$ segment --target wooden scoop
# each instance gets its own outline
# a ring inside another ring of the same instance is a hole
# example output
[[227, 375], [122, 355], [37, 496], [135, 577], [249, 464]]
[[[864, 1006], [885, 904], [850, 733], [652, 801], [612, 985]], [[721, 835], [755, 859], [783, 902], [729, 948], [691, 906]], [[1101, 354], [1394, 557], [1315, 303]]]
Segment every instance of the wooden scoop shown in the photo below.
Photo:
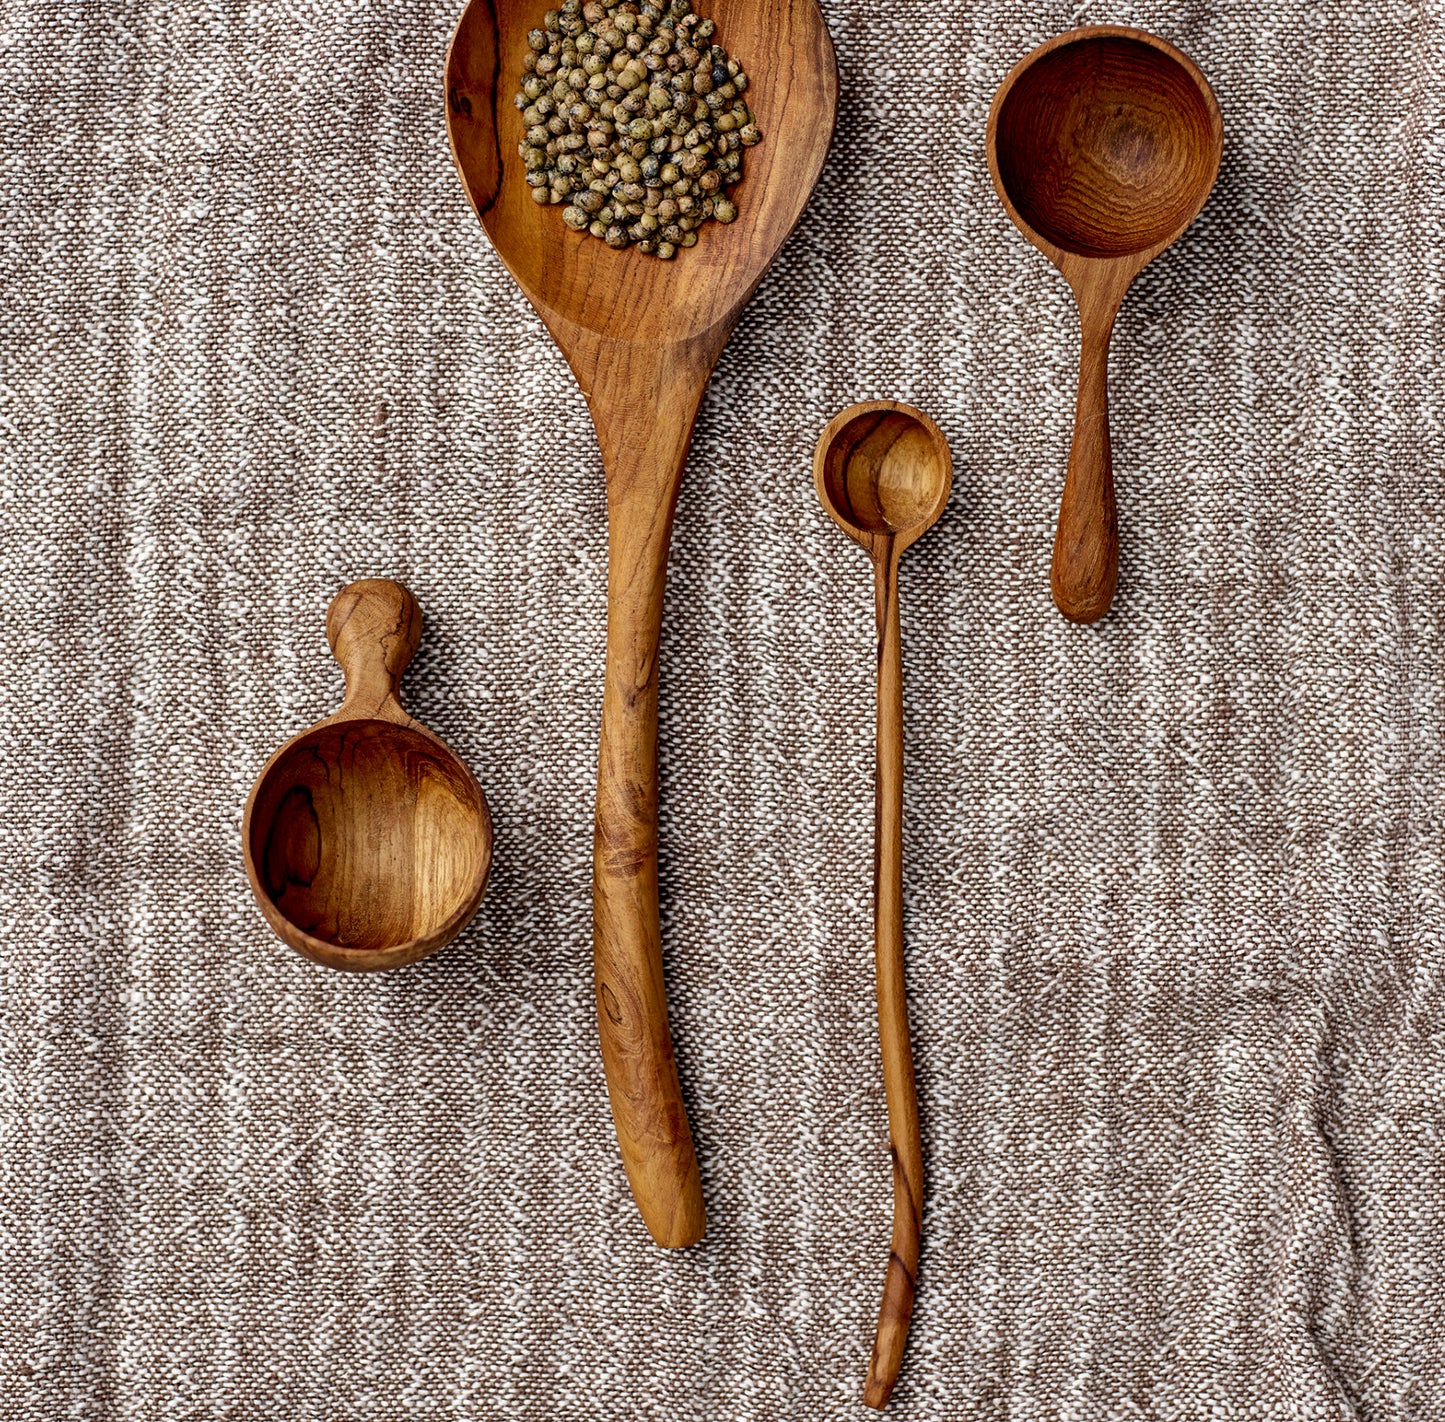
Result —
[[264, 766], [246, 803], [242, 833], [246, 872], [257, 901], [276, 935], [304, 956], [332, 968], [359, 971], [399, 967], [424, 957], [450, 942], [473, 916], [483, 896], [491, 860], [492, 826], [486, 799], [469, 769], [440, 739], [407, 715], [397, 697], [397, 685], [419, 642], [422, 615], [410, 591], [393, 581], [365, 579], [345, 587], [332, 602], [327, 618], [327, 636], [347, 681], [342, 709], [289, 741]]
[[525, 128], [511, 101], [523, 72], [527, 30], [542, 22], [543, 0], [470, 0], [456, 31], [446, 64], [447, 120], [454, 157], [471, 202], [501, 258], [563, 352], [589, 403], [605, 469], [610, 523], [607, 648], [594, 848], [595, 974], [602, 1053], [622, 1158], [642, 1217], [658, 1245], [681, 1248], [702, 1237], [705, 1217], [696, 1159], [673, 1056], [663, 979], [657, 872], [658, 653], [667, 554], [676, 499], [696, 417], [710, 374], [742, 308], [797, 221], [822, 169], [834, 127], [838, 82], [832, 45], [816, 0], [715, 0], [716, 41], [738, 57], [751, 78], [746, 98], [765, 137], [747, 153], [733, 224], [704, 223], [697, 244], [669, 262], [566, 230], [559, 209], [534, 203], [516, 150]]
[[1200, 211], [1216, 180], [1222, 154], [1222, 121], [1215, 97], [1197, 66], [1167, 42], [1136, 28], [1102, 26], [1080, 28], [1049, 40], [1017, 63], [996, 93], [988, 120], [986, 149], [995, 188], [1012, 221], [1062, 272], [1074, 290], [1081, 317], [1080, 375], [1073, 440], [1053, 551], [1052, 590], [1057, 609], [1072, 622], [1092, 622], [1106, 614], [1115, 593], [1118, 563], [1117, 517], [1107, 413], [1107, 361], [1110, 336], [1119, 307], [1136, 274], [1177, 239]]
[[905, 987], [902, 906], [903, 707], [898, 585], [899, 555], [938, 520], [951, 491], [952, 461], [948, 444], [936, 425], [918, 409], [889, 400], [849, 406], [826, 427], [815, 451], [814, 476], [820, 502], [839, 527], [867, 551], [874, 566], [878, 645], [875, 855], [875, 946], [880, 1035], [894, 1184], [893, 1232], [876, 1340], [865, 1388], [864, 1403], [880, 1410], [886, 1405], [897, 1379], [911, 1319], [921, 1238], [922, 1156]]

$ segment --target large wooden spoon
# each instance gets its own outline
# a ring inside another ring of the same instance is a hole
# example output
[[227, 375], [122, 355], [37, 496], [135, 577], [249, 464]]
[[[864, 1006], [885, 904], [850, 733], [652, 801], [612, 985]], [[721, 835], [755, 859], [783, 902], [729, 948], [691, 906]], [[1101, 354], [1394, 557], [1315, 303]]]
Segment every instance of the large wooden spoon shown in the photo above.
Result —
[[622, 1158], [643, 1220], [659, 1245], [684, 1248], [702, 1237], [705, 1217], [697, 1165], [674, 1060], [663, 981], [657, 870], [658, 654], [667, 554], [676, 500], [697, 413], [710, 375], [742, 308], [797, 222], [822, 169], [834, 129], [838, 85], [833, 46], [816, 0], [712, 0], [718, 42], [741, 60], [751, 80], [746, 97], [765, 139], [747, 153], [733, 224], [705, 223], [698, 243], [669, 262], [631, 249], [620, 251], [564, 227], [559, 209], [534, 203], [516, 150], [525, 128], [511, 101], [523, 72], [527, 30], [541, 23], [545, 0], [469, 0], [453, 39], [446, 65], [447, 120], [454, 158], [472, 204], [498, 253], [560, 347], [590, 404], [606, 476], [610, 527], [607, 650], [594, 847], [595, 973], [602, 1053]]
[[1215, 97], [1200, 70], [1174, 46], [1140, 29], [1098, 25], [1067, 32], [1039, 46], [1014, 67], [995, 95], [987, 126], [988, 161], [996, 190], [1011, 219], [1063, 274], [1075, 293], [1081, 320], [1080, 374], [1073, 439], [1054, 545], [1051, 582], [1055, 606], [1071, 621], [1092, 622], [1106, 614], [1115, 593], [1118, 563], [1117, 517], [1107, 410], [1107, 363], [1110, 335], [1123, 298], [1137, 274], [1177, 239], [1198, 214], [1214, 185], [1222, 154], [1222, 121]]
[[911, 1320], [921, 1242], [922, 1151], [905, 988], [902, 891], [903, 704], [898, 579], [899, 556], [937, 521], [947, 504], [952, 484], [952, 457], [945, 437], [933, 422], [916, 408], [890, 400], [849, 406], [826, 427], [815, 450], [814, 475], [818, 497], [833, 521], [868, 553], [874, 567], [878, 670], [877, 699], [875, 858], [875, 954], [882, 1064], [889, 1121], [894, 1190], [893, 1230], [875, 1343], [868, 1371], [863, 1401], [877, 1410], [885, 1407], [897, 1379]]

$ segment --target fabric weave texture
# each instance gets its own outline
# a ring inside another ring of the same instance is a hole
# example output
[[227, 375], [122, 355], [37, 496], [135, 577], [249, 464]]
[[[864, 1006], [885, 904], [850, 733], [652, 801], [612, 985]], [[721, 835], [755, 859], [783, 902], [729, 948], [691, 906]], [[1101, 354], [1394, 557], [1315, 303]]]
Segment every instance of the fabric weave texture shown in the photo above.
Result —
[[[873, 620], [868, 564], [816, 505], [810, 456], [824, 422], [854, 399], [909, 399], [940, 422], [957, 461], [951, 507], [904, 563], [907, 957], [926, 1162], [924, 1251], [914, 1329], [891, 1418], [1047, 1422], [1424, 1422], [1445, 1417], [1445, 566], [1445, 12], [1439, 2], [826, 3], [843, 79], [838, 136], [818, 193], [724, 352], [701, 415], [676, 520], [661, 669], [663, 915], [673, 1030], [710, 1208], [705, 1243], [678, 1255], [651, 1246], [630, 1200], [612, 1133], [592, 1011], [589, 856], [606, 605], [604, 480], [583, 397], [468, 209], [447, 153], [440, 70], [460, 0], [0, 0], [0, 564], [6, 612], [0, 687], [0, 1420], [856, 1420], [886, 1258], [891, 1199], [871, 963]], [[1112, 424], [1123, 536], [1120, 595], [1105, 623], [1071, 628], [1050, 607], [1047, 568], [1073, 410], [1078, 327], [1065, 282], [1010, 225], [990, 186], [982, 141], [991, 94], [1019, 56], [1074, 23], [1138, 23], [1181, 46], [1213, 82], [1227, 129], [1221, 181], [1194, 227], [1134, 284], [1113, 339]], [[442, 955], [390, 976], [347, 977], [305, 963], [269, 936], [240, 870], [240, 809], [267, 754], [340, 702], [322, 625], [330, 596], [360, 575], [407, 582], [427, 617], [407, 704], [474, 767], [497, 820], [495, 873], [474, 925]]]

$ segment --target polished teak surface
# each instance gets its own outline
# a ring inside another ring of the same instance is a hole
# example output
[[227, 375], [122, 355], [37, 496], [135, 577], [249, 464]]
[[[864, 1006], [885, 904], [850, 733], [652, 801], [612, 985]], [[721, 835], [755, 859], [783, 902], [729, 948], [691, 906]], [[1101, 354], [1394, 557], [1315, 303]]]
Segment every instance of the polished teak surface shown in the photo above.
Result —
[[946, 440], [933, 422], [911, 406], [883, 400], [852, 406], [829, 423], [817, 446], [813, 473], [819, 498], [834, 521], [868, 552], [874, 566], [878, 662], [875, 857], [875, 947], [880, 1035], [894, 1182], [894, 1212], [890, 1257], [863, 1400], [871, 1407], [884, 1408], [896, 1382], [911, 1319], [921, 1238], [922, 1156], [905, 987], [902, 900], [903, 710], [898, 568], [900, 554], [935, 523], [947, 504], [952, 482], [952, 459]]
[[298, 952], [329, 967], [356, 971], [392, 968], [416, 961], [449, 942], [472, 917], [483, 896], [491, 859], [492, 829], [487, 802], [470, 771], [439, 738], [411, 718], [398, 701], [398, 683], [421, 638], [421, 613], [409, 590], [388, 580], [365, 580], [348, 585], [334, 599], [327, 616], [328, 639], [347, 680], [343, 708], [284, 745], [263, 769], [248, 799], [243, 822], [244, 863], [253, 892], [273, 930]]
[[632, 249], [620, 251], [566, 229], [558, 209], [534, 203], [515, 150], [524, 126], [511, 101], [527, 47], [526, 32], [542, 20], [542, 0], [470, 0], [455, 33], [446, 66], [447, 119], [453, 153], [467, 193], [498, 253], [562, 350], [588, 401], [603, 456], [609, 508], [608, 628], [594, 848], [594, 945], [596, 1004], [604, 1065], [621, 1154], [640, 1213], [657, 1243], [682, 1248], [701, 1238], [706, 1221], [698, 1169], [674, 1060], [663, 979], [657, 869], [657, 667], [667, 554], [677, 494], [699, 406], [710, 374], [742, 308], [797, 221], [822, 169], [834, 127], [838, 82], [832, 45], [816, 0], [718, 0], [708, 7], [720, 44], [739, 57], [751, 79], [746, 98], [765, 137], [746, 157], [733, 224], [704, 223], [697, 244], [668, 262]]
[[1117, 515], [1107, 413], [1107, 357], [1115, 316], [1134, 277], [1183, 233], [1202, 207], [1215, 182], [1222, 154], [1222, 121], [1215, 97], [1199, 69], [1176, 48], [1143, 30], [1101, 25], [1064, 33], [1036, 49], [1013, 69], [995, 95], [988, 121], [987, 149], [996, 192], [1016, 225], [1062, 272], [1075, 293], [1081, 320], [1080, 374], [1074, 433], [1054, 546], [1051, 584], [1056, 605], [1070, 621], [1091, 622], [1106, 614], [1115, 593], [1118, 563]]

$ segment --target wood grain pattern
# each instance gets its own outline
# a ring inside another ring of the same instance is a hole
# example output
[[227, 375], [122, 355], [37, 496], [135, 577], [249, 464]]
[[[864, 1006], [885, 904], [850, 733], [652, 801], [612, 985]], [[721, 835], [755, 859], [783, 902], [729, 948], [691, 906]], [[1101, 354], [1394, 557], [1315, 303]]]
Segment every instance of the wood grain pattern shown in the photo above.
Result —
[[471, 203], [500, 256], [562, 350], [588, 400], [603, 458], [609, 506], [608, 629], [594, 852], [594, 956], [599, 1033], [620, 1151], [639, 1210], [657, 1244], [683, 1248], [700, 1238], [706, 1225], [700, 1180], [674, 1059], [663, 979], [657, 881], [657, 665], [667, 553], [677, 495], [699, 406], [714, 365], [741, 310], [796, 223], [822, 169], [833, 133], [838, 82], [832, 45], [816, 0], [717, 0], [706, 11], [717, 23], [717, 40], [742, 60], [751, 78], [747, 98], [766, 139], [748, 152], [732, 225], [703, 224], [697, 245], [667, 263], [632, 249], [617, 251], [566, 229], [557, 210], [532, 201], [516, 152], [523, 120], [509, 102], [522, 66], [528, 28], [539, 24], [546, 5], [522, 0], [470, 0], [453, 39], [446, 66], [447, 119], [454, 158]]
[[1076, 295], [1081, 323], [1080, 373], [1073, 438], [1053, 553], [1052, 591], [1059, 612], [1074, 622], [1093, 622], [1108, 612], [1117, 583], [1118, 535], [1107, 404], [1107, 352], [1117, 312], [1136, 274], [1180, 236], [1203, 206], [1217, 178], [1222, 152], [1222, 119], [1210, 86], [1193, 62], [1163, 39], [1130, 27], [1098, 26], [1067, 32], [1038, 47], [1012, 69], [994, 98], [988, 121], [987, 150], [995, 189], [1014, 223], [1061, 270]]
[[908, 1020], [904, 962], [902, 887], [903, 707], [898, 571], [900, 554], [939, 519], [951, 491], [952, 459], [946, 440], [933, 422], [913, 407], [883, 400], [852, 406], [833, 419], [819, 440], [814, 463], [815, 484], [822, 504], [841, 529], [867, 550], [874, 566], [878, 664], [875, 856], [875, 949], [882, 1062], [889, 1119], [894, 1195], [892, 1238], [875, 1342], [863, 1400], [877, 1410], [885, 1407], [898, 1377], [912, 1314], [921, 1238], [922, 1150]]
[[486, 799], [470, 771], [441, 740], [406, 714], [398, 698], [398, 683], [420, 640], [422, 614], [408, 589], [384, 579], [351, 583], [335, 597], [327, 615], [327, 636], [347, 681], [342, 709], [286, 743], [264, 767], [247, 800], [242, 832], [245, 866], [252, 890], [273, 931], [298, 952], [329, 967], [358, 972], [398, 967], [425, 957], [451, 941], [472, 917], [483, 896], [491, 861], [492, 827]]

